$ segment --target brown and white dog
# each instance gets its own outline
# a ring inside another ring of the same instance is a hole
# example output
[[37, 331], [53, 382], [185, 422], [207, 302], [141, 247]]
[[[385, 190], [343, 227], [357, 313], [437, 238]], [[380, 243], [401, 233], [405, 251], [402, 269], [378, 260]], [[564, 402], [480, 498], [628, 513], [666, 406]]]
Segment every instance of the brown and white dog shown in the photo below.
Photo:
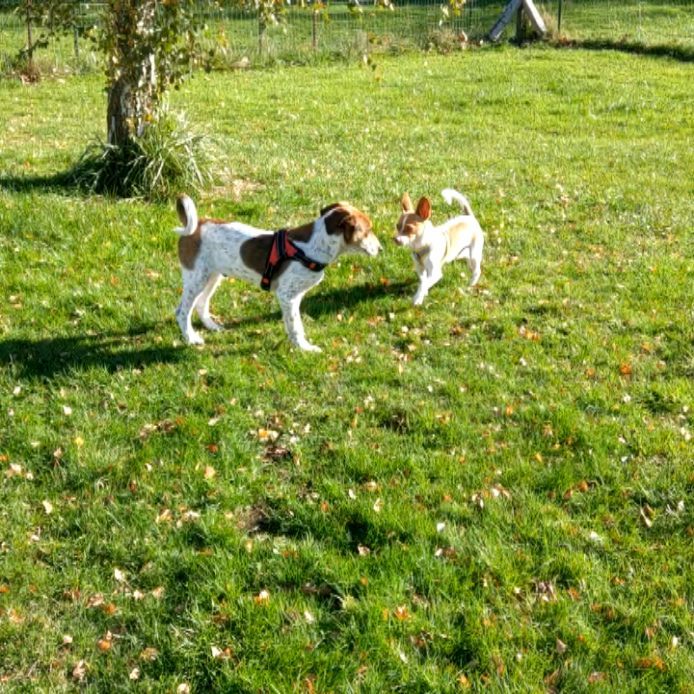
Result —
[[398, 244], [411, 250], [420, 284], [413, 298], [414, 305], [421, 305], [428, 293], [430, 288], [441, 279], [444, 265], [460, 258], [466, 259], [471, 273], [470, 287], [479, 281], [484, 242], [484, 234], [465, 196], [452, 189], [444, 189], [441, 194], [449, 205], [456, 201], [461, 207], [463, 214], [453, 218], [438, 226], [434, 226], [431, 221], [431, 203], [427, 197], [421, 197], [415, 211], [408, 193], [403, 194], [401, 201], [402, 213], [396, 225], [397, 234], [394, 240]]
[[[177, 320], [186, 343], [203, 345], [204, 339], [192, 327], [192, 314], [195, 307], [204, 326], [213, 332], [222, 329], [210, 316], [210, 301], [223, 276], [231, 276], [259, 284], [266, 270], [267, 259], [273, 246], [274, 233], [237, 222], [224, 222], [219, 220], [199, 219], [195, 204], [189, 196], [180, 196], [177, 201], [177, 212], [183, 226], [174, 230], [180, 236], [178, 249], [183, 279], [183, 289], [181, 301], [176, 311]], [[302, 226], [286, 230], [286, 237], [321, 269], [312, 270], [297, 261], [287, 260], [278, 267], [267, 287], [274, 292], [279, 302], [285, 327], [291, 343], [303, 350], [317, 352], [322, 351], [306, 339], [300, 313], [300, 304], [305, 293], [323, 279], [323, 267], [345, 252], [357, 252], [376, 257], [381, 247], [368, 216], [344, 201], [323, 208], [319, 218]]]

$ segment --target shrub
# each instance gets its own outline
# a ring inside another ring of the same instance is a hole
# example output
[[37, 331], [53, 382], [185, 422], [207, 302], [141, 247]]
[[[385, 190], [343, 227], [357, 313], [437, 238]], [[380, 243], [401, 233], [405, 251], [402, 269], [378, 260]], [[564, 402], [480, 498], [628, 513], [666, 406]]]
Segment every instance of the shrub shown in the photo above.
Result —
[[213, 181], [212, 172], [216, 156], [213, 143], [208, 137], [194, 132], [183, 115], [162, 108], [158, 118], [147, 127], [142, 135], [131, 138], [120, 147], [99, 140], [88, 146], [72, 173], [75, 184], [91, 193], [152, 199], [167, 199], [181, 191], [199, 192]]

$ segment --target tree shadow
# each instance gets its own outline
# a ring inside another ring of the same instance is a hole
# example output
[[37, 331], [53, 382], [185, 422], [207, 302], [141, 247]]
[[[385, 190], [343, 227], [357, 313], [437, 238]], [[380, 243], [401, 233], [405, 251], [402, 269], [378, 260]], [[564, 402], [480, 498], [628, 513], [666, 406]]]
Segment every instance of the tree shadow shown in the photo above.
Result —
[[646, 44], [636, 41], [627, 40], [595, 39], [564, 39], [556, 42], [557, 46], [564, 48], [572, 48], [588, 50], [610, 50], [647, 56], [671, 58], [683, 62], [694, 62], [694, 49], [690, 46], [666, 44]]
[[186, 352], [181, 347], [167, 346], [138, 346], [138, 339], [152, 331], [153, 325], [135, 326], [125, 333], [105, 333], [94, 335], [90, 334], [39, 339], [9, 339], [0, 341], [0, 364], [16, 366], [22, 378], [50, 379], [62, 373], [85, 370], [95, 367], [104, 369], [111, 373], [125, 369], [142, 368], [155, 364], [173, 363], [182, 359]]
[[29, 193], [34, 191], [60, 193], [67, 195], [85, 195], [84, 191], [78, 186], [73, 175], [73, 171], [68, 171], [46, 176], [0, 176], [0, 190], [4, 190], [16, 193]]

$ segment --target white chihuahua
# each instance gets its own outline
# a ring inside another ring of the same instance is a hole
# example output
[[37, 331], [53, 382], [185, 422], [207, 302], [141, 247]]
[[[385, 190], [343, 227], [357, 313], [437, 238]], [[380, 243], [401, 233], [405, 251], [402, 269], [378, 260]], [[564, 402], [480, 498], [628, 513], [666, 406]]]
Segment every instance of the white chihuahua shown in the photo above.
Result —
[[471, 273], [470, 287], [478, 282], [481, 272], [481, 266], [484, 242], [484, 234], [473, 213], [469, 202], [462, 194], [452, 189], [443, 189], [442, 196], [450, 206], [456, 200], [464, 213], [455, 217], [438, 226], [434, 226], [430, 220], [431, 214], [431, 201], [426, 197], [421, 197], [415, 209], [408, 193], [403, 194], [401, 201], [402, 213], [396, 225], [397, 233], [394, 240], [398, 244], [411, 250], [420, 283], [413, 300], [415, 305], [421, 305], [428, 293], [430, 288], [442, 278], [443, 266], [448, 263], [460, 258], [466, 259]]

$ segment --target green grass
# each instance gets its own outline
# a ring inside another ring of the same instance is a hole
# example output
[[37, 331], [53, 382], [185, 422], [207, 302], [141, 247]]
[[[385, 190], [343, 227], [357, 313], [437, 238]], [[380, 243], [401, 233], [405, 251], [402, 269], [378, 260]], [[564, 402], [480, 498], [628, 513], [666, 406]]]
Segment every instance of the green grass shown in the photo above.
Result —
[[[197, 203], [202, 215], [240, 219], [270, 228], [308, 221], [324, 203], [347, 198], [370, 214], [386, 249], [378, 260], [345, 256], [303, 302], [307, 335], [325, 351], [317, 357], [290, 350], [272, 297], [240, 282], [225, 282], [212, 308], [228, 325], [201, 349], [182, 347], [173, 314], [180, 289], [172, 206], [82, 197], [54, 183], [101, 128], [105, 105], [100, 78], [87, 76], [28, 87], [5, 81], [0, 87], [0, 688], [9, 692], [76, 690], [80, 675], [88, 691], [142, 690], [170, 692], [186, 682], [192, 691], [440, 692], [487, 688], [493, 691], [691, 692], [694, 535], [691, 431], [694, 400], [691, 97], [689, 65], [642, 56], [536, 48], [379, 60], [375, 70], [350, 65], [197, 76], [172, 101], [215, 138], [228, 157], [220, 185]], [[413, 308], [414, 276], [408, 254], [390, 243], [402, 191], [433, 196], [435, 220], [449, 214], [437, 192], [448, 185], [467, 193], [488, 236], [481, 286], [469, 292], [463, 268], [451, 266], [422, 309]]]

